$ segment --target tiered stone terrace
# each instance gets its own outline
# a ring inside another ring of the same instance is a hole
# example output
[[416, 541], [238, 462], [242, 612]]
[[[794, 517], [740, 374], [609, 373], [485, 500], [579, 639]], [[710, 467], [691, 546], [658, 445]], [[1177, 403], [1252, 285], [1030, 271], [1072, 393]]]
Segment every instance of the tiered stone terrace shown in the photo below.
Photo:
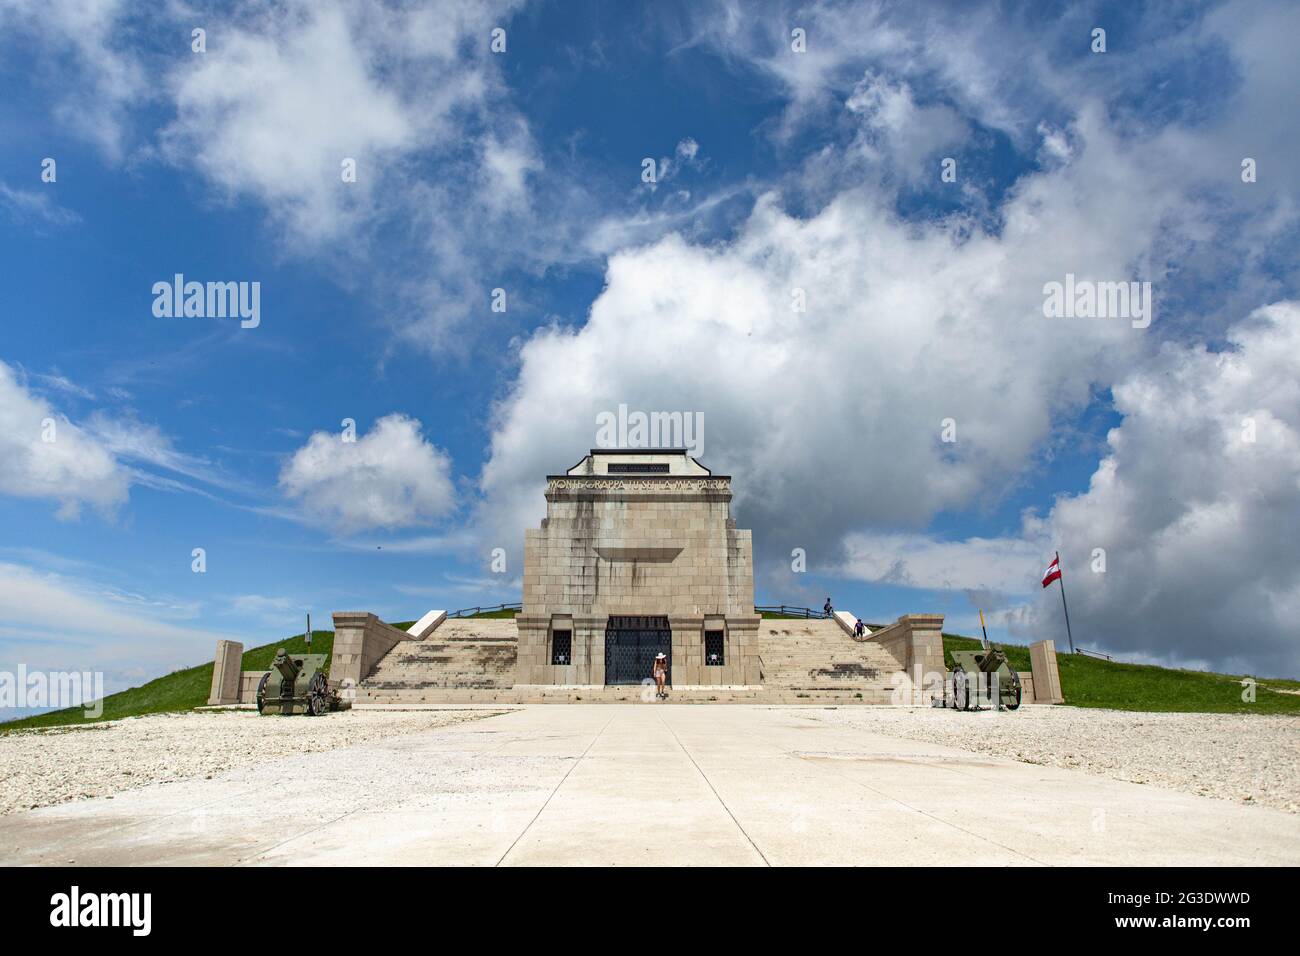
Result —
[[[448, 620], [422, 641], [402, 641], [380, 660], [373, 673], [359, 684], [356, 700], [359, 705], [382, 704], [598, 702], [653, 700], [642, 686], [564, 685], [516, 684], [517, 628], [511, 619]], [[758, 630], [759, 682], [753, 685], [679, 685], [671, 688], [670, 701], [708, 703], [887, 704], [899, 680], [900, 666], [891, 653], [870, 641], [856, 642], [833, 620], [763, 619]]]

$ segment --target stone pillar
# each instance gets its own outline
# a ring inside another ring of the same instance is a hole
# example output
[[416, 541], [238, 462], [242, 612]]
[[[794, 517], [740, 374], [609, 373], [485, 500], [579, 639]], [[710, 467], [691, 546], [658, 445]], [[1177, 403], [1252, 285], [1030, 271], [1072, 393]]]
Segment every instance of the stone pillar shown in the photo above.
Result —
[[1039, 703], [1059, 704], [1064, 701], [1060, 679], [1054, 642], [1050, 640], [1044, 640], [1030, 645], [1030, 649], [1033, 678], [1034, 702]]
[[716, 676], [704, 674], [702, 645], [704, 620], [702, 616], [686, 615], [669, 615], [672, 649], [671, 680], [673, 687], [692, 686], [718, 682]]
[[756, 686], [761, 684], [758, 644], [758, 631], [760, 620], [759, 615], [741, 615], [727, 618], [727, 651], [730, 656], [727, 662], [727, 678], [725, 682], [731, 684]]
[[210, 706], [240, 703], [243, 645], [239, 642], [220, 639], [217, 643], [209, 700], [207, 702]]

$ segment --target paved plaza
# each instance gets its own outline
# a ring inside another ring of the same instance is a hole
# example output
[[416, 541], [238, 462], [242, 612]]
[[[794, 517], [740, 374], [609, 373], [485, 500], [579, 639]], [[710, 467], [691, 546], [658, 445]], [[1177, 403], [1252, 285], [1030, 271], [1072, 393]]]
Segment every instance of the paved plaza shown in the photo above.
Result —
[[588, 705], [525, 706], [504, 714], [312, 754], [281, 757], [209, 778], [156, 786], [0, 817], [0, 863], [279, 865], [287, 864], [542, 865], [977, 865], [1300, 864], [1300, 820], [1295, 815], [877, 734], [810, 718], [811, 710], [754, 706]]

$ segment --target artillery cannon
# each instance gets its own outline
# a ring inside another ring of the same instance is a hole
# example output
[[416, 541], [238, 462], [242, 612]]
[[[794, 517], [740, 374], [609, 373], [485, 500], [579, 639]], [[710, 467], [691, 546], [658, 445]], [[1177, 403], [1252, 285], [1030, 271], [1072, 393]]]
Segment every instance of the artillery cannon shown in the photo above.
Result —
[[983, 635], [983, 649], [978, 651], [952, 651], [953, 664], [949, 682], [951, 689], [950, 706], [959, 710], [970, 710], [985, 706], [994, 706], [998, 709], [1016, 710], [1020, 706], [1022, 691], [1019, 675], [1010, 665], [1004, 652], [988, 640], [981, 611], [980, 616]]
[[330, 689], [324, 670], [328, 655], [320, 654], [289, 655], [284, 648], [279, 648], [270, 668], [260, 679], [256, 695], [257, 710], [262, 714], [300, 714], [319, 715], [328, 711], [340, 709], [341, 701], [336, 691]]

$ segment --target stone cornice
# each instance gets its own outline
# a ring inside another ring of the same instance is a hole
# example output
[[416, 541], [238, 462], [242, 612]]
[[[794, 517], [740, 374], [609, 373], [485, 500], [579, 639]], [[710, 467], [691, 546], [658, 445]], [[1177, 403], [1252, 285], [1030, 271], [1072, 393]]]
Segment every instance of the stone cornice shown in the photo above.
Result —
[[708, 493], [731, 493], [730, 476], [697, 476], [675, 475], [637, 476], [570, 476], [552, 475], [547, 477], [546, 495], [570, 492], [600, 492], [605, 491], [655, 493], [669, 493], [685, 491]]

